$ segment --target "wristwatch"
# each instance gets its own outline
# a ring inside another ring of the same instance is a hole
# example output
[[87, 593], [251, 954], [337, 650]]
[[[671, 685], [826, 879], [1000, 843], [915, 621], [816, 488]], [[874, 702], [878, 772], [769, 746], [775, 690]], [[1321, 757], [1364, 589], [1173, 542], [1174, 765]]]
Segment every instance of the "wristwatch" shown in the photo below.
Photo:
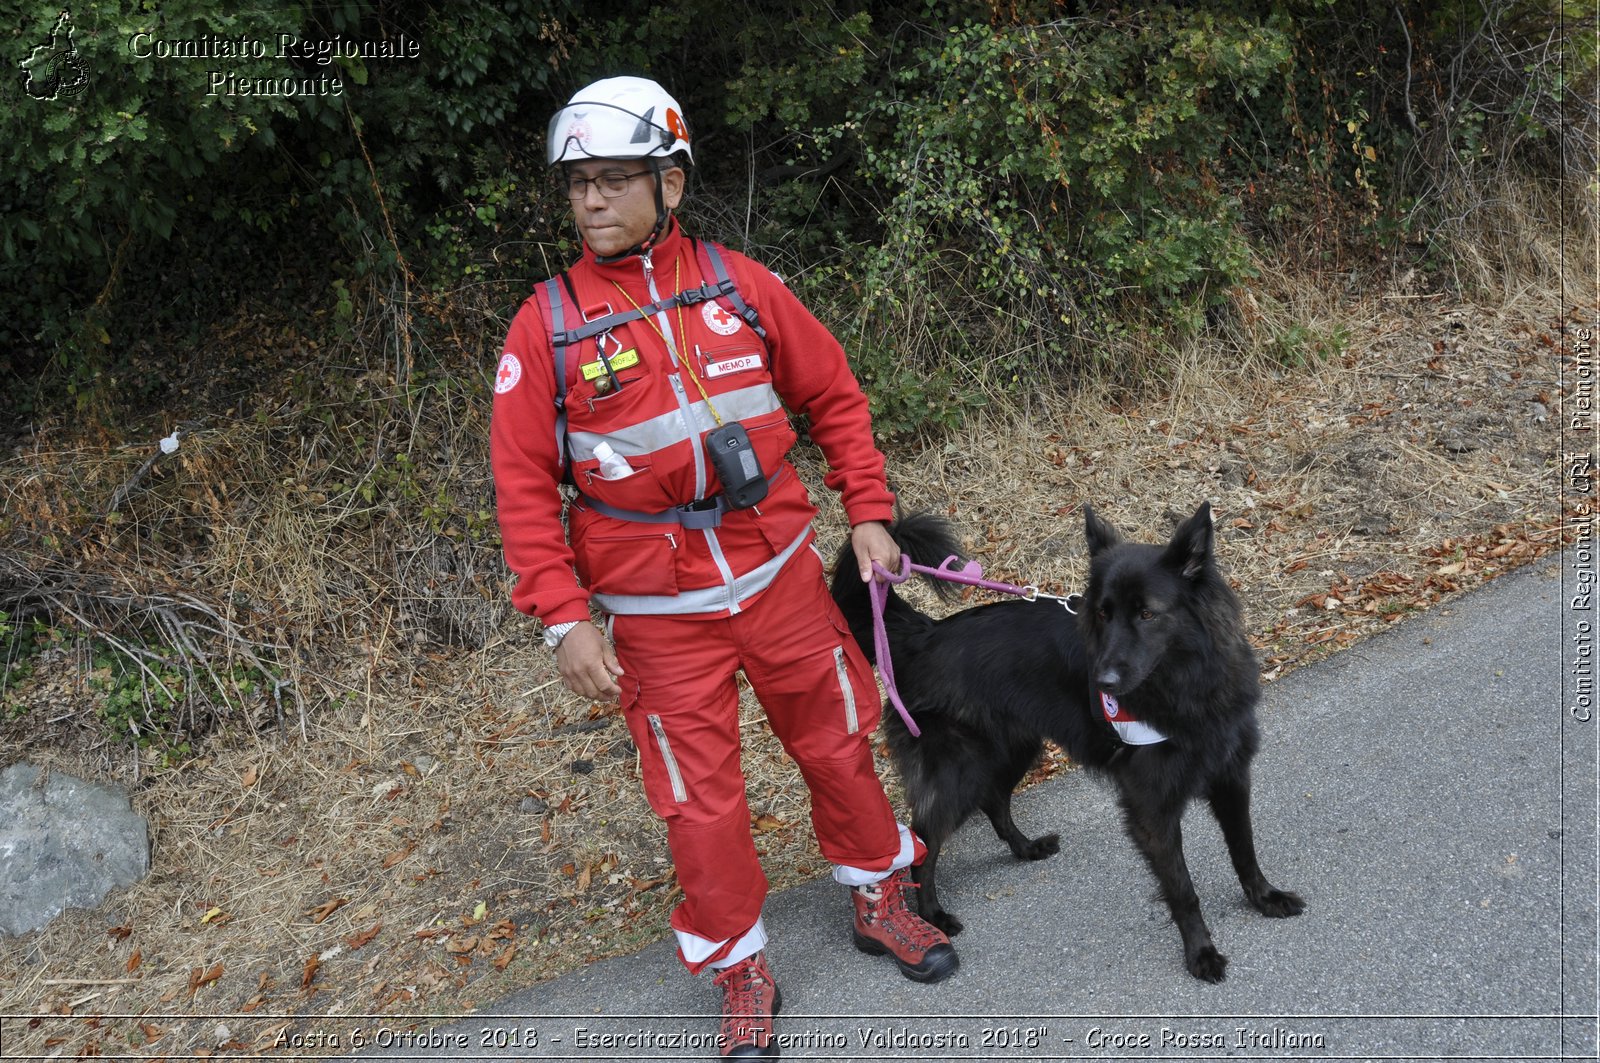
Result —
[[544, 630], [543, 636], [546, 646], [553, 649], [558, 647], [566, 635], [578, 625], [579, 621], [573, 621], [547, 626]]

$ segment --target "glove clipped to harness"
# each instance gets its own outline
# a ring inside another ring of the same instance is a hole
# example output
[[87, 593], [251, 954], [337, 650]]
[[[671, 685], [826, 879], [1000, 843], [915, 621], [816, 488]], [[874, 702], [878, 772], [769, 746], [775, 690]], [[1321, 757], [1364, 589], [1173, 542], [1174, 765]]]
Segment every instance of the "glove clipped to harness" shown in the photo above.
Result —
[[723, 488], [729, 509], [743, 509], [759, 503], [768, 493], [768, 481], [760, 466], [753, 444], [743, 427], [736, 422], [723, 425], [706, 436], [705, 445], [709, 459]]

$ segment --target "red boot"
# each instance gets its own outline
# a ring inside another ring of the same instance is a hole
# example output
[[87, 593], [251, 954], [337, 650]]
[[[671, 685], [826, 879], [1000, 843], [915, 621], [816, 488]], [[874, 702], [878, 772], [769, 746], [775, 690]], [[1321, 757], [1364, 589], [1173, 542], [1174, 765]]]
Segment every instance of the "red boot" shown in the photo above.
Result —
[[876, 884], [851, 888], [855, 913], [853, 937], [857, 948], [870, 954], [892, 954], [904, 976], [920, 982], [931, 983], [945, 979], [958, 969], [959, 959], [947, 935], [924, 920], [906, 904], [905, 891], [917, 887], [910, 879], [909, 869], [901, 868]]
[[781, 994], [773, 980], [763, 950], [729, 967], [716, 971], [713, 982], [724, 991], [721, 1032], [721, 1054], [723, 1058], [769, 1060], [779, 1058], [779, 1046], [773, 1041], [775, 1016], [781, 1008]]

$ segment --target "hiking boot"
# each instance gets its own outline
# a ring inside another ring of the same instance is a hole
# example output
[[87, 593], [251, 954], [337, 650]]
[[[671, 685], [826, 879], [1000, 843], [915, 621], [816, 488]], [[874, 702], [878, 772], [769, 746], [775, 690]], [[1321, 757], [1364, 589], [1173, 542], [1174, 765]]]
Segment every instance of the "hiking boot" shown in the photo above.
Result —
[[779, 1058], [779, 1046], [773, 1041], [775, 1016], [781, 1008], [781, 995], [767, 966], [764, 951], [759, 952], [731, 966], [715, 971], [713, 982], [724, 991], [720, 1037], [722, 1058], [769, 1060]]
[[879, 882], [851, 888], [855, 916], [853, 935], [855, 946], [865, 953], [892, 955], [904, 976], [923, 983], [938, 982], [953, 974], [959, 966], [959, 959], [947, 935], [929, 923], [907, 906], [905, 892], [917, 886], [910, 878], [909, 869], [902, 868]]

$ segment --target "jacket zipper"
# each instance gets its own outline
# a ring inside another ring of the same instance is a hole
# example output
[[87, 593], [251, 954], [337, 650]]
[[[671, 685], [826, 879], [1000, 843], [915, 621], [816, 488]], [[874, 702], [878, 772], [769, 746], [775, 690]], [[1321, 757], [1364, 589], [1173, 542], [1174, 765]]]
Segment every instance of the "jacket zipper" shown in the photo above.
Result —
[[[692, 405], [679, 373], [669, 373], [669, 379], [678, 401], [680, 416], [688, 438], [692, 441], [698, 439], [700, 430], [696, 427], [692, 413]], [[672, 331], [668, 314], [664, 310], [657, 315], [661, 334], [667, 348], [671, 364], [676, 368], [680, 363], [676, 348], [677, 339]], [[695, 474], [695, 499], [703, 498], [708, 487], [704, 457], [701, 446], [692, 446]], [[661, 298], [655, 283], [652, 254], [647, 251], [639, 254], [649, 297], [652, 302], [658, 302]]]

